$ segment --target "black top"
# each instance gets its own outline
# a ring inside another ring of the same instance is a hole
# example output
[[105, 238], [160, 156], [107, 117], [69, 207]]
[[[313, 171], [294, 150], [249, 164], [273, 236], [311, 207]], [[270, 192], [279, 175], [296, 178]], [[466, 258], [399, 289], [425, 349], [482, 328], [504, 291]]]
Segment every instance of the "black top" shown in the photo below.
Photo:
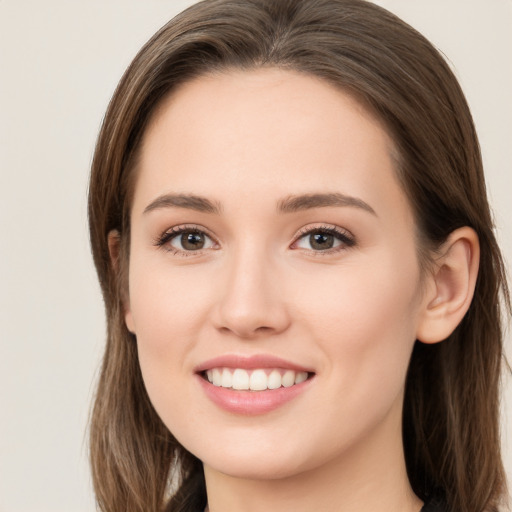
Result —
[[447, 508], [443, 501], [434, 499], [433, 499], [426, 501], [420, 512], [447, 512]]
[[[436, 499], [431, 499], [427, 501], [426, 501], [420, 512], [448, 512], [448, 510], [446, 506], [442, 500]], [[208, 509], [202, 509], [198, 512], [203, 512]]]

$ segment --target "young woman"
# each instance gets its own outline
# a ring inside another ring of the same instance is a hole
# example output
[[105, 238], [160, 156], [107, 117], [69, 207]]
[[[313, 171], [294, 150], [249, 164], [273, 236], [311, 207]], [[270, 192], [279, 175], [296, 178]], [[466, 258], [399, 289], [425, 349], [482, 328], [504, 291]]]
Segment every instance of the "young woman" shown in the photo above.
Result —
[[468, 107], [456, 79], [438, 52], [416, 31], [382, 8], [362, 0], [207, 0], [189, 8], [166, 25], [145, 45], [124, 75], [108, 109], [97, 145], [90, 182], [89, 211], [92, 247], [107, 310], [108, 340], [91, 423], [91, 459], [98, 504], [103, 511], [360, 511], [495, 511], [505, 496], [505, 477], [500, 455], [498, 393], [502, 356], [500, 296], [509, 304], [502, 260], [494, 237], [477, 138]]

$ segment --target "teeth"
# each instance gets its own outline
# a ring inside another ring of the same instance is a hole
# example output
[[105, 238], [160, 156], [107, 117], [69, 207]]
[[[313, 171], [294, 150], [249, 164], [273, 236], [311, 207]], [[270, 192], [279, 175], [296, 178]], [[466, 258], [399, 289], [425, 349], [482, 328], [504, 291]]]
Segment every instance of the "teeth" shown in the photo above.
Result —
[[291, 387], [295, 382], [295, 372], [293, 371], [288, 370], [282, 377], [282, 385], [285, 387]]
[[213, 371], [213, 384], [216, 386], [221, 386], [222, 375], [222, 371], [220, 369], [216, 368]]
[[273, 370], [268, 377], [268, 389], [276, 389], [280, 387], [281, 387], [282, 381], [280, 372], [277, 370]]
[[205, 372], [208, 381], [217, 387], [230, 388], [237, 390], [241, 390], [262, 391], [268, 389], [277, 389], [281, 387], [289, 387], [304, 382], [308, 377], [308, 372], [298, 372], [291, 370], [281, 370], [275, 369], [271, 370], [257, 369], [248, 371], [244, 369], [215, 368]]
[[221, 371], [221, 381], [219, 385], [223, 387], [230, 388], [232, 387], [233, 383], [233, 377], [230, 372]]
[[295, 376], [294, 384], [299, 384], [304, 381], [307, 380], [308, 375], [307, 372], [297, 372]]
[[268, 380], [267, 376], [263, 370], [256, 370], [251, 373], [249, 384], [249, 388], [256, 391], [263, 390], [267, 389], [268, 385]]
[[[232, 381], [232, 385], [233, 389], [240, 390], [248, 390], [250, 381], [248, 372], [242, 369], [236, 369], [233, 374]], [[229, 383], [229, 379], [224, 380], [224, 376], [230, 372], [223, 371], [223, 382]], [[226, 385], [222, 387], [227, 387]]]

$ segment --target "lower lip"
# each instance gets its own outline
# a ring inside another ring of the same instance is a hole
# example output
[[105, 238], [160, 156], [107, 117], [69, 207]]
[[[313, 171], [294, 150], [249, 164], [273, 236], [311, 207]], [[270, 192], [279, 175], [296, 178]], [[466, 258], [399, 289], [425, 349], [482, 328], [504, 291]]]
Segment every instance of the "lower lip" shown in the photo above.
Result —
[[241, 391], [215, 386], [201, 376], [197, 374], [200, 384], [208, 397], [219, 407], [229, 412], [245, 415], [255, 415], [268, 413], [284, 405], [305, 391], [309, 386], [312, 380], [311, 377], [302, 383], [287, 387], [282, 387], [277, 389], [261, 391]]

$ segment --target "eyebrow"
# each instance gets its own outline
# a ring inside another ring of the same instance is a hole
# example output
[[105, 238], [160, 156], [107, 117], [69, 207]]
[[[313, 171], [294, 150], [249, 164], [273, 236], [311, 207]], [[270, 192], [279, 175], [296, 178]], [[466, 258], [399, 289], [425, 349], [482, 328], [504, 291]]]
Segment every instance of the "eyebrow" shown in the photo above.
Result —
[[213, 202], [206, 198], [198, 196], [186, 194], [166, 194], [161, 196], [160, 196], [150, 203], [144, 210], [144, 214], [157, 209], [168, 208], [172, 207], [183, 208], [218, 215], [220, 215], [222, 208], [219, 202]]
[[[311, 193], [313, 194], [291, 195], [278, 201], [277, 206], [278, 213], [291, 213], [315, 208], [326, 207], [353, 207], [358, 208], [377, 216], [375, 211], [369, 204], [358, 198], [338, 193]], [[213, 202], [204, 197], [188, 194], [165, 194], [152, 201], [144, 210], [144, 214], [157, 209], [168, 208], [183, 208], [211, 214], [220, 215], [222, 211], [222, 205], [218, 202]]]
[[289, 213], [315, 208], [324, 207], [353, 207], [361, 209], [377, 216], [376, 212], [371, 206], [361, 199], [339, 193], [315, 193], [317, 194], [293, 195], [289, 196], [279, 201], [277, 207], [278, 212]]

